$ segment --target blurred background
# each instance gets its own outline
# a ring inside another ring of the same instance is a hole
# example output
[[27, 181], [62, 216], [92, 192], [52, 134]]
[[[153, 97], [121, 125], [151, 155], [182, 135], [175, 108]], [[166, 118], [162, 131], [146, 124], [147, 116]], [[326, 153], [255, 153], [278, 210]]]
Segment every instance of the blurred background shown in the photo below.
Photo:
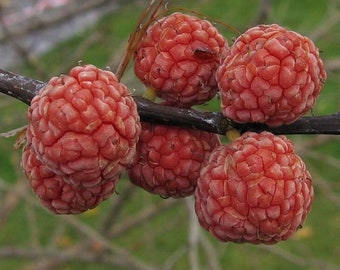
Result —
[[[198, 226], [193, 209], [193, 198], [181, 199], [163, 199], [132, 186], [124, 175], [117, 187], [117, 193], [98, 207], [78, 216], [56, 216], [44, 209], [31, 191], [20, 168], [20, 152], [12, 148], [16, 138], [0, 138], [0, 269], [199, 269], [283, 269], [340, 269], [340, 183], [339, 179], [340, 157], [340, 136], [316, 135], [296, 135], [288, 137], [295, 143], [297, 153], [303, 157], [312, 175], [315, 191], [315, 199], [313, 208], [303, 228], [287, 241], [272, 246], [224, 243], [218, 241]], [[0, 67], [21, 74], [45, 81], [53, 76], [68, 72], [79, 60], [104, 68], [108, 66], [115, 70], [124, 52], [129, 36], [136, 25], [138, 18], [150, 1], [142, 0], [115, 0], [0, 0]], [[340, 2], [336, 0], [321, 0], [317, 1], [303, 0], [190, 0], [186, 1], [169, 1], [168, 8], [196, 11], [211, 20], [225, 22], [215, 24], [231, 43], [238, 36], [225, 25], [231, 26], [243, 32], [250, 27], [262, 23], [276, 23], [310, 37], [320, 49], [328, 74], [327, 82], [313, 111], [317, 116], [340, 111]], [[27, 106], [19, 101], [0, 94], [0, 134], [25, 125]], [[122, 80], [133, 92], [140, 93], [145, 89], [134, 76], [130, 65]], [[204, 106], [204, 110], [219, 110], [219, 100], [213, 100]]]

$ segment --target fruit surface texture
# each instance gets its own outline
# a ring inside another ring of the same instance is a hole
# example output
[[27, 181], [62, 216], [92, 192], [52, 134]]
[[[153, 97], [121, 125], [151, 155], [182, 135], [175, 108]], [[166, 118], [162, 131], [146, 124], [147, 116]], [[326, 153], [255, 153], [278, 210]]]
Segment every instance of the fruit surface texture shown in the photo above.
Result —
[[326, 73], [317, 48], [309, 38], [275, 24], [270, 25], [260, 25], [249, 29], [237, 39], [228, 52], [223, 64], [219, 67], [216, 76], [221, 93], [221, 99], [222, 113], [236, 122], [258, 122], [273, 126], [292, 123], [312, 108], [326, 80]]
[[298, 229], [302, 226], [311, 209], [314, 193], [310, 174], [301, 158], [294, 152], [293, 145], [286, 137], [274, 135], [268, 132], [257, 133], [247, 132], [230, 144], [217, 147], [212, 153], [206, 166], [202, 169], [195, 194], [195, 207], [200, 225], [222, 241], [229, 241], [241, 243], [246, 242], [256, 244], [260, 243], [273, 244], [279, 241], [288, 239]]
[[112, 72], [99, 69], [92, 65], [76, 66], [71, 70], [69, 75], [62, 75], [58, 77], [53, 77], [32, 101], [28, 113], [29, 124], [27, 134], [28, 142], [40, 161], [48, 167], [54, 173], [58, 175], [68, 175], [64, 178], [67, 183], [76, 187], [93, 187], [114, 179], [119, 176], [135, 155], [135, 148], [141, 128], [136, 104], [124, 84], [120, 83]]
[[134, 163], [128, 169], [129, 178], [135, 185], [139, 186], [152, 193], [161, 195], [163, 197], [185, 197], [193, 194], [195, 189], [200, 170], [208, 158], [211, 152], [216, 146], [220, 145], [220, 141], [218, 135], [202, 131], [185, 129], [178, 127], [158, 125], [143, 123], [140, 139], [137, 145], [137, 157]]
[[69, 184], [67, 184], [66, 175], [57, 175], [54, 173], [44, 164], [38, 159], [36, 154], [28, 145], [24, 150], [22, 157], [22, 166], [25, 170], [26, 176], [33, 191], [40, 200], [43, 205], [52, 212], [58, 214], [79, 214], [87, 210], [95, 207], [104, 200], [108, 198], [114, 191], [118, 177], [110, 180], [101, 185], [99, 185], [89, 188], [79, 187], [77, 188]]
[[163, 98], [170, 104], [174, 104], [178, 107], [189, 107], [196, 104], [201, 104], [214, 97], [218, 90], [215, 78], [215, 72], [225, 55], [228, 47], [227, 41], [209, 21], [201, 19], [197, 17], [177, 12], [160, 19], [150, 26], [137, 48], [135, 56], [135, 63], [134, 68], [136, 76], [146, 85], [155, 89], [157, 96]]

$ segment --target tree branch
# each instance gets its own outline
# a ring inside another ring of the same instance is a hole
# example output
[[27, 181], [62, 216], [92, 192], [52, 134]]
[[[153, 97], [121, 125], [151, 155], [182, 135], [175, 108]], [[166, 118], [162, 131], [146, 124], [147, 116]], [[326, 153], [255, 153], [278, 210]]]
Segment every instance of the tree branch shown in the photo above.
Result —
[[20, 100], [25, 103], [29, 105], [32, 99], [37, 93], [46, 83], [32, 79], [28, 77], [16, 74], [0, 69], [0, 92], [13, 97]]
[[[290, 125], [286, 125], [274, 128], [261, 124], [252, 123], [240, 124], [236, 123], [225, 117], [219, 112], [203, 112], [187, 109], [165, 106], [154, 103], [140, 96], [134, 96], [135, 101], [142, 121], [161, 124], [180, 126], [186, 128], [198, 129], [223, 135], [230, 129], [235, 128], [242, 133], [246, 131], [253, 131], [258, 132], [266, 130], [276, 134], [327, 134], [340, 135], [340, 112], [329, 115], [319, 116], [303, 117]], [[21, 75], [15, 74], [5, 70], [0, 69], [0, 92], [20, 100], [29, 105], [32, 99], [46, 83]]]

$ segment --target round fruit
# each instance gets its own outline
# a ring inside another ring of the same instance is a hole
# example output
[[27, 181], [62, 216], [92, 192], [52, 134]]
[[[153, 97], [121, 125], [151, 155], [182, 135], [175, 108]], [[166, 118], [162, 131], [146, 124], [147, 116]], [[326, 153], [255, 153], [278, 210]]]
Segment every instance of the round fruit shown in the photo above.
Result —
[[163, 197], [181, 197], [188, 196], [194, 193], [197, 181], [201, 167], [207, 159], [213, 149], [221, 144], [218, 135], [202, 131], [185, 129], [179, 127], [156, 125], [143, 123], [140, 139], [137, 145], [137, 156], [135, 161], [128, 169], [128, 174], [132, 183], [143, 188], [152, 193], [161, 195]]
[[196, 104], [201, 104], [214, 97], [218, 90], [215, 78], [215, 71], [225, 55], [228, 47], [226, 40], [210, 22], [196, 17], [177, 12], [160, 19], [150, 26], [136, 49], [134, 70], [137, 76], [144, 84], [155, 89], [157, 96], [162, 98], [178, 107], [189, 107]]
[[118, 176], [115, 178], [100, 185], [87, 188], [82, 187], [76, 188], [73, 186], [66, 183], [67, 175], [57, 175], [53, 172], [37, 158], [37, 156], [30, 146], [26, 146], [22, 156], [22, 166], [32, 188], [34, 192], [39, 198], [43, 205], [52, 212], [58, 214], [78, 214], [95, 207], [101, 202], [109, 197], [114, 192], [118, 178]]
[[216, 77], [221, 93], [221, 99], [222, 113], [227, 117], [237, 122], [258, 122], [273, 126], [278, 126], [284, 124], [289, 124], [295, 121], [313, 107], [326, 79], [326, 73], [321, 59], [318, 50], [310, 39], [292, 31], [287, 30], [279, 25], [274, 24], [270, 25], [261, 25], [251, 28], [239, 37], [231, 47], [223, 63], [218, 69]]
[[41, 161], [52, 171], [58, 175], [68, 175], [67, 182], [75, 186], [91, 187], [116, 178], [132, 160], [135, 153], [135, 146], [141, 129], [136, 105], [125, 85], [119, 82], [112, 72], [99, 69], [92, 65], [76, 66], [71, 70], [69, 75], [62, 75], [51, 79], [46, 86], [42, 88], [37, 96], [33, 98], [28, 113], [29, 124], [27, 134], [28, 143], [32, 145], [33, 150]]
[[285, 136], [276, 136], [268, 132], [257, 133], [247, 132], [227, 146], [223, 145], [215, 148], [201, 173], [197, 183], [195, 207], [198, 219], [203, 228], [211, 232], [214, 236], [223, 241], [273, 244], [281, 240], [285, 240], [301, 227], [311, 209], [314, 194], [310, 175], [304, 163], [299, 156], [295, 154], [292, 143]]

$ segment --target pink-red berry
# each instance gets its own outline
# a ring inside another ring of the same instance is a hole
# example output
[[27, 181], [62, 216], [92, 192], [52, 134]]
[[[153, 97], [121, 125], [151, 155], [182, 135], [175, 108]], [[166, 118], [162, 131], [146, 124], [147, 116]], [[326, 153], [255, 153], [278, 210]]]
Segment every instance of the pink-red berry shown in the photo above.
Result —
[[54, 173], [44, 164], [38, 159], [36, 153], [32, 151], [31, 146], [26, 146], [22, 156], [22, 166], [32, 189], [40, 200], [42, 204], [52, 212], [58, 214], [78, 214], [95, 207], [104, 200], [106, 199], [114, 192], [118, 178], [118, 176], [100, 185], [87, 188], [81, 187], [76, 188], [66, 182], [67, 175], [57, 175]]
[[157, 96], [162, 98], [178, 107], [189, 107], [196, 104], [201, 104], [215, 96], [218, 90], [215, 78], [215, 71], [225, 55], [228, 47], [227, 41], [210, 22], [190, 15], [177, 12], [158, 20], [150, 26], [143, 38], [136, 49], [134, 70], [137, 76], [145, 84], [156, 90]]
[[213, 149], [221, 144], [218, 135], [202, 131], [185, 129], [178, 127], [158, 125], [143, 123], [140, 139], [137, 145], [137, 154], [135, 162], [128, 168], [128, 174], [132, 183], [143, 188], [152, 193], [161, 195], [163, 197], [181, 197], [188, 196], [194, 193], [194, 192], [201, 167], [205, 162]]
[[291, 142], [285, 136], [276, 136], [268, 132], [256, 133], [249, 132], [244, 134], [229, 145], [223, 145], [215, 148], [201, 173], [197, 183], [195, 207], [198, 219], [203, 228], [211, 232], [214, 236], [223, 241], [273, 244], [281, 240], [285, 240], [301, 227], [311, 209], [314, 193], [310, 174], [301, 158], [295, 153]]
[[114, 74], [107, 70], [102, 70], [92, 65], [85, 65], [73, 68], [68, 75], [62, 75], [58, 77], [53, 77], [32, 101], [28, 113], [29, 121], [27, 135], [28, 142], [41, 161], [48, 166], [48, 169], [58, 175], [68, 175], [63, 179], [73, 186], [93, 187], [116, 178], [122, 172], [126, 165], [130, 164], [135, 154], [135, 148], [141, 128], [137, 111], [137, 107], [126, 86], [119, 82]]
[[312, 108], [325, 82], [326, 74], [318, 50], [309, 38], [275, 24], [270, 25], [261, 25], [251, 28], [239, 37], [231, 47], [223, 63], [219, 68], [216, 75], [221, 94], [222, 113], [236, 122], [258, 122], [273, 126], [292, 123]]

